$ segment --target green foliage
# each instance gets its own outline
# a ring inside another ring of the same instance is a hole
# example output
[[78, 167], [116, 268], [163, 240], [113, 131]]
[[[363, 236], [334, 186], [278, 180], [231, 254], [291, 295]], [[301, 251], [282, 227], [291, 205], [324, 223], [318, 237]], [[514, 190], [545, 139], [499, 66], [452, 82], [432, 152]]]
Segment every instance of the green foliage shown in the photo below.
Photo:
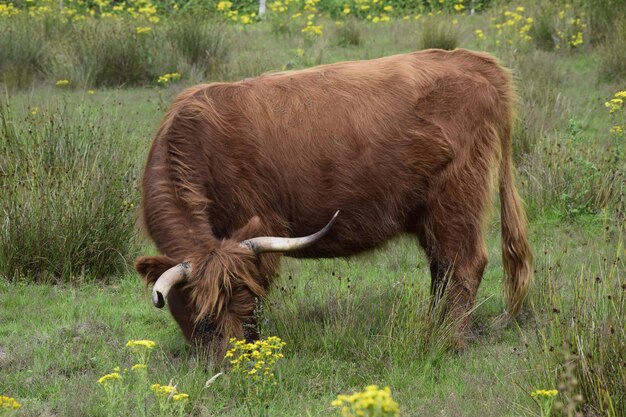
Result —
[[103, 277], [126, 269], [127, 263], [135, 251], [135, 218], [137, 165], [134, 158], [124, 149], [122, 128], [103, 119], [60, 108], [41, 113], [38, 109], [24, 118], [17, 118], [5, 102], [0, 102], [0, 187], [3, 191], [0, 207], [4, 219], [0, 231], [0, 275], [13, 280], [23, 277], [36, 281], [70, 281], [82, 276]]
[[614, 29], [609, 33], [607, 33], [604, 43], [599, 48], [599, 52], [600, 64], [599, 68], [601, 77], [606, 80], [615, 82], [617, 81], [626, 82], [626, 17], [615, 22]]
[[[543, 317], [542, 328], [536, 335], [539, 343], [527, 342], [532, 346], [531, 355], [533, 362], [539, 364], [545, 373], [544, 378], [560, 391], [559, 400], [555, 405], [567, 415], [566, 411], [580, 410], [581, 404], [598, 414], [613, 417], [623, 416], [626, 409], [626, 394], [623, 389], [626, 384], [626, 369], [623, 354], [626, 343], [626, 315], [624, 311], [624, 301], [626, 263], [623, 257], [623, 241], [620, 237], [614, 242], [607, 232], [597, 238], [608, 245], [604, 256], [597, 252], [598, 263], [579, 273], [574, 279], [563, 273], [563, 267], [557, 259], [538, 266], [545, 279], [537, 284], [541, 287], [534, 294], [533, 301], [536, 317]], [[623, 226], [614, 231], [623, 236]], [[606, 223], [605, 229], [615, 230]]]
[[426, 49], [435, 48], [448, 50], [452, 50], [458, 47], [460, 35], [458, 27], [451, 25], [447, 19], [436, 17], [429, 17], [422, 20], [420, 39], [419, 37], [418, 49]]
[[22, 87], [26, 86], [44, 75], [48, 67], [51, 57], [41, 23], [40, 25], [23, 16], [18, 16], [11, 19], [0, 20], [0, 82], [8, 85]]
[[214, 73], [223, 70], [229, 56], [229, 52], [232, 47], [226, 34], [225, 28], [223, 23], [218, 23], [194, 16], [186, 16], [171, 22], [168, 26], [166, 38], [170, 40], [174, 50], [178, 52], [186, 61], [189, 65], [193, 66], [203, 74], [209, 77]]
[[357, 46], [361, 45], [363, 39], [361, 24], [357, 20], [353, 19], [348, 19], [344, 22], [343, 22], [335, 28], [335, 37], [338, 45], [343, 47], [352, 46]]
[[[128, 86], [152, 83], [162, 73], [167, 70], [176, 69], [175, 56], [170, 55], [170, 65], [165, 64], [163, 68], [157, 68], [160, 63], [155, 56], [166, 57], [172, 51], [164, 41], [151, 31], [146, 33], [138, 33], [135, 25], [124, 20], [110, 21], [87, 20], [78, 24], [78, 38], [70, 46], [72, 53], [70, 66], [76, 65], [78, 74], [86, 74], [85, 84], [98, 87], [105, 86]], [[67, 72], [75, 73], [73, 68], [69, 67]], [[59, 71], [58, 78], [63, 77]]]
[[590, 29], [589, 33], [590, 37], [590, 41], [594, 44], [601, 44], [607, 39], [613, 36], [613, 33], [620, 24], [621, 26], [626, 18], [626, 9], [622, 0], [579, 0], [576, 5], [584, 11], [589, 22]]

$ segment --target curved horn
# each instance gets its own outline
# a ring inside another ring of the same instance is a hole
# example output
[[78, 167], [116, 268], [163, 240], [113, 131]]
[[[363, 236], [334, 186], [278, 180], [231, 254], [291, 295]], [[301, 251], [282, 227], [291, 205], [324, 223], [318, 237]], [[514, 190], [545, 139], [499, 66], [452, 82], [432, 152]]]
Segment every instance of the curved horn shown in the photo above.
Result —
[[162, 308], [165, 304], [165, 300], [171, 288], [176, 284], [185, 280], [191, 271], [191, 268], [188, 262], [183, 262], [178, 264], [164, 272], [157, 280], [154, 285], [152, 291], [152, 300], [155, 307]]
[[258, 237], [242, 241], [241, 244], [251, 250], [256, 254], [267, 252], [285, 252], [299, 250], [305, 248], [314, 243], [328, 233], [340, 211], [337, 211], [325, 227], [313, 234], [308, 236], [295, 238], [271, 237]]

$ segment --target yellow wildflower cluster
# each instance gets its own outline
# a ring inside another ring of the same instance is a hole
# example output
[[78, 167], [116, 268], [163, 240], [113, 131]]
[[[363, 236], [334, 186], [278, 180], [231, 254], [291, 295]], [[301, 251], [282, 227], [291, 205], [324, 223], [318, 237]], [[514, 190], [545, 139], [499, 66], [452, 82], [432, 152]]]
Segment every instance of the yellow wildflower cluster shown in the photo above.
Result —
[[233, 4], [231, 1], [223, 0], [216, 5], [217, 10], [222, 12], [225, 17], [229, 20], [240, 23], [246, 25], [253, 23], [256, 19], [257, 16], [255, 12], [245, 13], [240, 14], [239, 10], [233, 9], [232, 10]]
[[309, 35], [313, 37], [323, 35], [323, 25], [319, 24], [320, 25], [315, 25], [314, 22], [315, 14], [312, 13], [307, 16], [307, 22], [305, 27], [301, 29], [301, 32], [307, 35]]
[[120, 373], [119, 375], [119, 371], [116, 371], [105, 375], [98, 379], [98, 383], [105, 386], [112, 382], [120, 381], [122, 379]]
[[556, 396], [558, 394], [558, 390], [554, 389], [550, 390], [535, 390], [530, 394], [533, 398], [537, 397], [538, 398], [543, 397], [547, 397], [548, 398]]
[[70, 81], [66, 79], [61, 79], [63, 80], [57, 80], [55, 84], [56, 86], [60, 87], [64, 87], [69, 85], [70, 83]]
[[[496, 30], [497, 37], [500, 38], [505, 37], [508, 43], [512, 44], [515, 39], [520, 39], [523, 43], [532, 40], [530, 33], [534, 21], [532, 17], [526, 17], [524, 14], [526, 8], [519, 6], [512, 10], [507, 10], [503, 12], [503, 19], [499, 20], [495, 18], [492, 19], [494, 23], [493, 26]], [[500, 42], [498, 39], [498, 45]]]
[[622, 90], [615, 93], [612, 98], [604, 103], [605, 107], [609, 110], [609, 112], [615, 120], [622, 123], [615, 124], [608, 130], [612, 134], [621, 137], [626, 133], [626, 123], [623, 123], [625, 121], [623, 117], [620, 118], [622, 110], [624, 109], [624, 102], [626, 99], [626, 90]]
[[[149, 350], [153, 349], [156, 345], [155, 341], [149, 340], [130, 340], [126, 343], [126, 347], [129, 347], [135, 351], [146, 349]], [[172, 74], [168, 74], [166, 75], [170, 75]]]
[[168, 73], [161, 76], [158, 78], [157, 83], [161, 85], [165, 85], [169, 83], [170, 81], [174, 81], [177, 80], [181, 78], [181, 74], [176, 72], [174, 73]]
[[399, 405], [392, 399], [391, 391], [388, 386], [380, 390], [376, 384], [365, 387], [364, 391], [355, 393], [351, 395], [338, 395], [337, 399], [330, 404], [335, 407], [341, 408], [341, 413], [343, 417], [375, 417], [390, 417], [399, 415]]
[[132, 372], [133, 371], [147, 370], [147, 365], [143, 364], [136, 364], [131, 367]]
[[18, 401], [11, 397], [0, 395], [0, 410], [15, 410], [20, 409], [21, 405]]
[[578, 8], [574, 8], [568, 3], [558, 13], [558, 18], [554, 20], [554, 29], [553, 37], [556, 49], [565, 48], [576, 48], [584, 44], [584, 31], [587, 27], [582, 18], [584, 14], [577, 14]]
[[139, 34], [146, 34], [152, 31], [152, 28], [150, 27], [138, 26], [140, 27], [136, 27], [136, 33]]
[[40, 17], [54, 14], [58, 14], [67, 20], [71, 20], [76, 21], [94, 17], [107, 18], [126, 18], [146, 20], [152, 23], [158, 23], [160, 19], [157, 15], [157, 7], [149, 0], [128, 0], [121, 2], [114, 0], [64, 0], [62, 3], [57, 0], [28, 0], [20, 4], [23, 6], [17, 9], [13, 4], [6, 5], [0, 3], [0, 17], [16, 15], [16, 14], [25, 13], [32, 17]]
[[156, 384], [152, 384], [150, 388], [153, 392], [156, 397], [163, 399], [171, 399], [177, 402], [184, 402], [189, 400], [189, 394], [179, 392], [176, 386]]
[[486, 38], [484, 32], [480, 29], [476, 29], [475, 31], [475, 35], [477, 39], [482, 40]]
[[394, 12], [394, 9], [392, 5], [387, 3], [383, 0], [353, 0], [353, 3], [346, 3], [343, 7], [351, 7], [354, 11], [354, 16], [361, 18], [364, 18], [374, 23], [382, 23], [391, 21], [390, 14]]
[[7, 4], [0, 3], [0, 17], [6, 17], [15, 15], [20, 13], [20, 10], [14, 7], [15, 6], [11, 3]]
[[278, 360], [285, 357], [281, 352], [286, 343], [276, 336], [271, 336], [264, 340], [259, 340], [252, 343], [248, 343], [244, 340], [230, 339], [231, 349], [227, 351], [225, 358], [230, 360], [234, 373], [242, 375], [254, 381], [269, 380], [274, 377], [273, 367]]
[[[130, 340], [126, 343], [126, 347], [130, 348], [135, 355], [138, 361], [138, 364], [132, 367], [132, 370], [137, 370], [136, 367], [141, 366], [147, 366], [152, 349], [156, 348], [156, 343], [151, 340], [147, 340]], [[129, 205], [129, 209], [135, 206], [130, 206], [131, 202]]]
[[612, 114], [622, 110], [624, 101], [626, 98], [626, 91], [619, 91], [614, 94], [613, 98], [603, 104], [610, 110], [608, 111]]

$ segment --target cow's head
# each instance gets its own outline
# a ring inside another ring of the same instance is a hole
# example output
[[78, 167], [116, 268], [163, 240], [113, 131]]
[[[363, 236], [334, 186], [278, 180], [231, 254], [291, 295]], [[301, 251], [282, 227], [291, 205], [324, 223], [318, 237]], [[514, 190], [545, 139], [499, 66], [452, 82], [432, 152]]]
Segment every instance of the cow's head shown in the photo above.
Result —
[[[221, 241], [217, 246], [205, 252], [196, 250], [184, 262], [177, 262], [166, 256], [142, 256], [135, 261], [135, 268], [145, 279], [148, 284], [153, 283], [152, 300], [155, 307], [162, 308], [167, 303], [172, 314], [188, 340], [207, 346], [213, 346], [219, 351], [223, 350], [230, 337], [245, 338], [255, 338], [255, 330], [244, 334], [244, 325], [253, 321], [256, 300], [265, 296], [268, 284], [267, 268], [258, 255], [265, 253], [279, 253], [301, 250], [314, 243], [329, 231], [337, 216], [337, 212], [326, 226], [312, 235], [296, 238], [268, 237], [241, 238], [252, 235], [259, 225], [258, 217], [253, 219], [229, 238]], [[266, 258], [265, 263], [268, 261], [272, 264], [278, 260], [274, 257]]]

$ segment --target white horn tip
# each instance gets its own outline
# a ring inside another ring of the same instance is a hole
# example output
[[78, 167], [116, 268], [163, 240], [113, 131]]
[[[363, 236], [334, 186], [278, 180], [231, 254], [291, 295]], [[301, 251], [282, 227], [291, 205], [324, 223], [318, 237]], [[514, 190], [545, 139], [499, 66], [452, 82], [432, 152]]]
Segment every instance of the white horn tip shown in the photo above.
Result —
[[153, 291], [152, 298], [153, 305], [157, 308], [163, 308], [165, 304], [165, 300], [164, 297], [161, 292], [157, 291]]

